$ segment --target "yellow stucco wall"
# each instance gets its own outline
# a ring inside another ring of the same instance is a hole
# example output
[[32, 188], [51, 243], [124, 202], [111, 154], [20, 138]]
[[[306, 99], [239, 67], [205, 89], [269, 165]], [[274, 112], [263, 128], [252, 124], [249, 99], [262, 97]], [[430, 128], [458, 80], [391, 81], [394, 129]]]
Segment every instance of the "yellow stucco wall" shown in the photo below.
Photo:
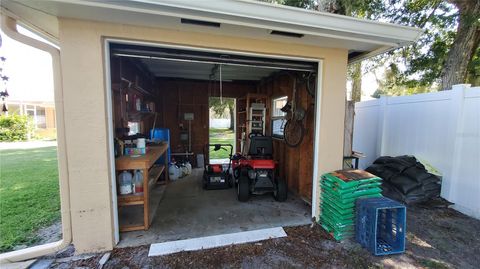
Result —
[[78, 252], [92, 252], [112, 249], [114, 245], [113, 220], [113, 210], [111, 200], [111, 185], [108, 148], [106, 95], [104, 71], [103, 37], [122, 38], [127, 39], [249, 52], [323, 59], [323, 68], [320, 143], [319, 174], [342, 167], [344, 106], [347, 62], [347, 51], [342, 49], [328, 49], [311, 46], [266, 41], [163, 29], [65, 19], [60, 19], [60, 35], [61, 61], [65, 110], [64, 116], [71, 199], [71, 215], [73, 242]]

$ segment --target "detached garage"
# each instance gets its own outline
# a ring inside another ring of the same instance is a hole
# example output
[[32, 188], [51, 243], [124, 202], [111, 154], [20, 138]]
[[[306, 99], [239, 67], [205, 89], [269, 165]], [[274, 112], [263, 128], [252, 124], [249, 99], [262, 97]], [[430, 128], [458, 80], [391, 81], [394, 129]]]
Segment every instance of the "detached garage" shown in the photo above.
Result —
[[[2, 259], [19, 260], [47, 253], [71, 243], [79, 253], [109, 250], [117, 246], [136, 245], [269, 227], [303, 224], [318, 216], [320, 174], [342, 168], [347, 63], [381, 53], [415, 40], [419, 33], [417, 29], [250, 1], [123, 1], [109, 2], [56, 0], [52, 1], [2, 1], [2, 30], [10, 37], [51, 53], [55, 77], [55, 92], [58, 132], [59, 168], [62, 204], [63, 241], [57, 243], [2, 255]], [[232, 176], [231, 186], [217, 190], [203, 189], [205, 164], [215, 164], [210, 150], [203, 151], [210, 140], [209, 103], [212, 98], [232, 98], [235, 102], [232, 154], [239, 153], [233, 167], [218, 166]], [[274, 176], [264, 165], [255, 171], [235, 170], [244, 160], [271, 160], [275, 178], [273, 185], [250, 186], [247, 200], [238, 196], [245, 177], [251, 180]], [[168, 179], [173, 162], [188, 163], [192, 168], [189, 175], [177, 180]], [[26, 37], [16, 32], [16, 23], [25, 26], [51, 41], [57, 48]], [[141, 190], [121, 189], [121, 180], [134, 181], [136, 174], [141, 175]], [[279, 178], [289, 190], [286, 199], [279, 197]], [[290, 129], [286, 123], [289, 119], [297, 125]], [[143, 152], [139, 149], [144, 141], [147, 149]], [[285, 139], [286, 130], [291, 137]]]

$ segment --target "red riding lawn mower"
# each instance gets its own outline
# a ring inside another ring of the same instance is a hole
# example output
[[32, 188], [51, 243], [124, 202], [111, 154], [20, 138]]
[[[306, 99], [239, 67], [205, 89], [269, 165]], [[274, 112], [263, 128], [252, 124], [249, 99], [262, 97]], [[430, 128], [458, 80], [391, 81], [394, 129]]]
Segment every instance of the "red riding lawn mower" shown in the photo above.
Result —
[[251, 194], [263, 194], [268, 192], [272, 192], [274, 197], [277, 201], [284, 202], [287, 198], [287, 185], [284, 179], [281, 179], [278, 175], [277, 162], [273, 160], [273, 144], [272, 137], [255, 134], [249, 134], [250, 144], [248, 156], [244, 156], [239, 153], [232, 157], [232, 167], [235, 180], [235, 184], [237, 188], [237, 192], [238, 200], [244, 202], [248, 200]]

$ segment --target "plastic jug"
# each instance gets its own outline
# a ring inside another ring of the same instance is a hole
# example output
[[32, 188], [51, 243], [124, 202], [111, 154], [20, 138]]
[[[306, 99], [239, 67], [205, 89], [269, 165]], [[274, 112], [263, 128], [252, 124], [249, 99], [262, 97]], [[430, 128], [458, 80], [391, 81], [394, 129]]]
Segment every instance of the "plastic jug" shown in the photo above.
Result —
[[119, 179], [120, 193], [122, 195], [131, 194], [133, 190], [132, 189], [132, 174], [129, 172], [125, 170], [119, 175]]
[[190, 175], [192, 172], [192, 164], [191, 166], [190, 162], [187, 161], [185, 164], [185, 165], [187, 169], [187, 175]]
[[185, 164], [182, 164], [180, 167], [181, 173], [181, 177], [187, 176], [188, 174], [188, 169]]
[[139, 193], [143, 192], [143, 182], [144, 178], [143, 171], [141, 170], [136, 170], [134, 176], [133, 182], [134, 186], [133, 192], [135, 193]]
[[175, 164], [170, 164], [169, 169], [169, 176], [170, 180], [176, 180], [180, 177], [181, 173], [181, 169]]

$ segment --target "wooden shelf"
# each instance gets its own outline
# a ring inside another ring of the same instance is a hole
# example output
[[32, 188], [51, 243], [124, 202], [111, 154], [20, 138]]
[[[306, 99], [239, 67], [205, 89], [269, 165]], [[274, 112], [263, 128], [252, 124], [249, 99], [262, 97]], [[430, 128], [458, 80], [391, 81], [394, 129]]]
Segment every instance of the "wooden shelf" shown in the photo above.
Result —
[[[149, 195], [151, 189], [155, 184], [161, 174], [165, 172], [165, 182], [168, 183], [169, 177], [166, 168], [168, 164], [166, 155], [168, 150], [168, 144], [164, 144], [157, 146], [152, 146], [147, 149], [147, 153], [138, 157], [126, 156], [122, 156], [115, 159], [115, 167], [117, 171], [126, 170], [136, 170], [138, 169], [143, 170], [144, 179], [143, 180], [143, 193], [127, 195], [118, 195], [117, 198], [119, 207], [124, 206], [139, 205], [143, 206], [143, 225], [138, 225], [120, 226], [120, 231], [148, 230], [150, 224], [149, 220], [154, 212], [150, 212], [149, 205], [150, 200]], [[156, 165], [155, 163], [163, 154], [165, 162], [163, 165]]]
[[147, 153], [138, 157], [126, 156], [126, 155], [116, 158], [115, 162], [115, 166], [116, 170], [127, 170], [146, 169], [150, 169], [161, 156], [166, 153], [168, 149], [168, 144], [164, 143], [158, 146], [153, 146], [147, 147]]
[[121, 226], [119, 230], [121, 231], [119, 232], [127, 232], [131, 231], [144, 230], [145, 228], [146, 227], [142, 224], [137, 224], [139, 225], [131, 225], [125, 226]]
[[145, 111], [131, 111], [133, 112], [128, 112], [127, 111], [129, 120], [139, 120], [145, 117], [151, 116], [155, 115], [155, 112]]
[[158, 179], [165, 169], [165, 165], [155, 165], [150, 169], [149, 174], [149, 188], [150, 188], [154, 185], [155, 185], [158, 180]]
[[144, 203], [144, 194], [143, 192], [141, 193], [132, 194], [124, 195], [118, 195], [117, 199], [118, 201], [118, 205], [121, 206], [139, 205], [143, 205]]

